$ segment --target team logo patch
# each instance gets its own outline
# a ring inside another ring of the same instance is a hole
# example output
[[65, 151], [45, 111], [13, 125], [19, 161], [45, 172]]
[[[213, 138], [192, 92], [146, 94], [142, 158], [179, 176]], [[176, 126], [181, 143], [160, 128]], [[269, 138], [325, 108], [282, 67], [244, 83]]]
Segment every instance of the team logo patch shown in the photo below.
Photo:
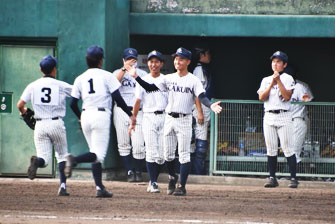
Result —
[[178, 53], [182, 53], [182, 49], [180, 47], [177, 51]]
[[130, 53], [128, 54], [133, 54], [133, 51], [131, 50], [127, 51]]
[[276, 51], [278, 52], [275, 52], [275, 55], [280, 55], [280, 51]]
[[152, 53], [153, 55], [157, 55], [157, 53], [155, 49]]

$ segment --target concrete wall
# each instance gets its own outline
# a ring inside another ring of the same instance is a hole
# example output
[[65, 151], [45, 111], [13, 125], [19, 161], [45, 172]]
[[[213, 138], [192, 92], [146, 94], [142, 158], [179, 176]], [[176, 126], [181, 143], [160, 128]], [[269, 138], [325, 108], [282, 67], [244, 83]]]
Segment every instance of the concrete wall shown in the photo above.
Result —
[[131, 12], [144, 13], [178, 13], [223, 14], [234, 14], [267, 15], [335, 15], [335, 4], [333, 0], [317, 0], [319, 1], [311, 0], [207, 0], [203, 1], [187, 0], [131, 0]]
[[[58, 78], [71, 84], [77, 76], [87, 69], [85, 61], [86, 49], [92, 45], [98, 45], [104, 48], [105, 54], [104, 69], [111, 71], [121, 66], [122, 61], [121, 57], [123, 49], [129, 46], [129, 33], [128, 29], [129, 11], [130, 4], [128, 0], [18, 0], [1, 0], [0, 5], [0, 44], [22, 44], [41, 45], [46, 44], [56, 46], [58, 62]], [[89, 150], [84, 138], [82, 132], [78, 131], [78, 124], [77, 119], [69, 108], [67, 108], [68, 113], [65, 119], [68, 133], [69, 151], [75, 155]], [[112, 134], [112, 151], [115, 151], [115, 139]], [[112, 166], [113, 161], [109, 161], [106, 166]]]

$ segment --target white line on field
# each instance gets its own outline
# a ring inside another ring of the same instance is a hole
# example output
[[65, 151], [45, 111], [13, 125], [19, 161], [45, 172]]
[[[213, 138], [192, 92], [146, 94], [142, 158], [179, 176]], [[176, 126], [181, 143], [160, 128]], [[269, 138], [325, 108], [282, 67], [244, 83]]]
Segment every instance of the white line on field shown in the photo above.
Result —
[[[118, 221], [122, 221], [143, 222], [157, 222], [162, 223], [160, 222], [187, 223], [208, 223], [212, 224], [217, 223], [222, 223], [222, 221], [208, 220], [200, 220], [178, 219], [160, 219], [138, 218], [132, 218], [110, 217], [98, 217], [90, 216], [86, 217], [66, 216], [56, 216], [34, 215], [1, 215], [5, 218], [20, 218], [41, 219], [67, 219], [88, 220], [103, 220]], [[273, 223], [255, 222], [244, 222], [226, 221], [225, 224], [271, 224]]]

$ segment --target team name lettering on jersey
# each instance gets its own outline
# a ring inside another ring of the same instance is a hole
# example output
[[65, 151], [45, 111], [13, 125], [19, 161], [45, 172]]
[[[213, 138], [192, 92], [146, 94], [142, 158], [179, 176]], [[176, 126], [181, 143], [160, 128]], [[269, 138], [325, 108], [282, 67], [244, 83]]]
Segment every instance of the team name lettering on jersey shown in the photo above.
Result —
[[123, 86], [127, 86], [135, 88], [136, 86], [136, 82], [132, 82], [130, 79], [124, 78], [123, 79], [121, 85]]
[[192, 88], [182, 86], [178, 86], [177, 83], [171, 82], [169, 82], [168, 81], [167, 86], [168, 91], [180, 92], [185, 93], [189, 93], [194, 94], [194, 89]]

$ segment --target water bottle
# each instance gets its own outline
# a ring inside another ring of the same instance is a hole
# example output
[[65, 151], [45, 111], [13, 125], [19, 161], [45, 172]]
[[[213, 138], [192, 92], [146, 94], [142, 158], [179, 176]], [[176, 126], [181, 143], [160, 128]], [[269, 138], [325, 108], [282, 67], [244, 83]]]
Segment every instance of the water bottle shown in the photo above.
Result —
[[244, 151], [245, 146], [244, 143], [244, 139], [241, 138], [240, 141], [239, 148], [240, 148], [239, 152], [239, 156], [245, 156]]
[[314, 141], [314, 157], [316, 158], [320, 158], [320, 145], [318, 141]]
[[310, 157], [312, 150], [312, 145], [310, 140], [306, 140], [304, 143], [303, 149], [304, 153], [304, 157]]
[[246, 125], [245, 132], [251, 132], [251, 128], [252, 130], [251, 125], [251, 119], [249, 115], [246, 120]]

